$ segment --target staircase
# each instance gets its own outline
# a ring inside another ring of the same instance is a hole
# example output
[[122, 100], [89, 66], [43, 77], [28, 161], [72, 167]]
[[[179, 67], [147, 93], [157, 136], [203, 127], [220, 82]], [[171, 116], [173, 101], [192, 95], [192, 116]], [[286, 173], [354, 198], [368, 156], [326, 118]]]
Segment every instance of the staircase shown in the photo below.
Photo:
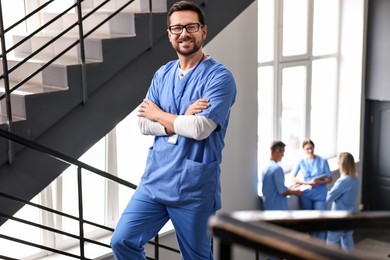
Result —
[[[152, 0], [152, 11], [147, 0], [105, 0], [84, 0], [81, 4], [84, 18], [83, 27], [85, 33], [115, 12], [122, 9], [118, 14], [86, 37], [84, 42], [85, 54], [84, 61], [78, 44], [65, 52], [57, 59], [50, 64], [51, 59], [63, 51], [64, 47], [69, 46], [80, 38], [77, 27], [67, 30], [77, 19], [77, 12], [72, 13], [68, 12], [60, 19], [50, 23], [59, 13], [42, 10], [38, 13], [40, 21], [51, 24], [19, 46], [7, 56], [8, 71], [24, 60], [28, 61], [9, 74], [10, 88], [22, 83], [19, 88], [11, 93], [12, 127], [13, 133], [75, 158], [80, 156], [139, 105], [146, 92], [154, 72], [163, 64], [169, 60], [177, 58], [166, 37], [166, 9], [177, 1], [169, 0]], [[9, 142], [4, 138], [0, 138], [0, 191], [27, 200], [31, 199], [63, 172], [69, 165], [13, 143], [14, 157], [10, 165], [9, 160]], [[255, 0], [198, 0], [199, 4], [203, 3], [207, 23], [209, 27], [208, 42]], [[0, 208], [11, 216], [21, 207], [7, 200], [0, 199]], [[1, 99], [1, 111], [0, 128], [7, 129], [7, 106], [5, 99]], [[65, 31], [67, 32], [55, 42], [38, 52], [42, 45]], [[20, 42], [27, 35], [13, 35], [14, 43]], [[24, 82], [33, 72], [42, 68], [40, 72]], [[0, 89], [4, 92], [4, 74], [2, 75]], [[88, 16], [89, 11], [99, 8], [95, 14]], [[36, 0], [41, 6], [43, 1]], [[2, 73], [6, 72], [3, 66]]]

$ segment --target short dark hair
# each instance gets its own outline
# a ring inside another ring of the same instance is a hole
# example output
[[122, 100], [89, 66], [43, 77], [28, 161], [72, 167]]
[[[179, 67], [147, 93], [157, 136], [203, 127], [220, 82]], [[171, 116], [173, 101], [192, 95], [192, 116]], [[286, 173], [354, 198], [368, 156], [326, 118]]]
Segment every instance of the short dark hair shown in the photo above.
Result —
[[202, 9], [195, 3], [191, 1], [187, 1], [183, 0], [185, 1], [179, 1], [173, 4], [169, 10], [167, 14], [167, 24], [168, 28], [170, 25], [170, 18], [173, 13], [179, 11], [193, 11], [197, 13], [199, 22], [200, 23], [203, 25], [205, 25], [205, 17]]
[[270, 148], [271, 152], [273, 153], [278, 149], [284, 149], [286, 145], [281, 141], [277, 140], [276, 140], [272, 142]]

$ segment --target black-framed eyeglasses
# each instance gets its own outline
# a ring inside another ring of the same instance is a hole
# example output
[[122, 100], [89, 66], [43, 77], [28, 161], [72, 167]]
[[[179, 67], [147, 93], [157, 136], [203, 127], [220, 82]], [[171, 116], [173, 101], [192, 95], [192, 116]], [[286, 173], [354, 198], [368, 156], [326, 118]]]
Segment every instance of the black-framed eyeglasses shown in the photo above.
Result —
[[198, 32], [200, 27], [203, 26], [202, 24], [198, 23], [188, 23], [190, 24], [182, 25], [172, 25], [168, 27], [168, 31], [169, 30], [171, 34], [175, 35], [179, 35], [183, 32], [183, 28], [185, 28], [188, 33], [193, 33]]

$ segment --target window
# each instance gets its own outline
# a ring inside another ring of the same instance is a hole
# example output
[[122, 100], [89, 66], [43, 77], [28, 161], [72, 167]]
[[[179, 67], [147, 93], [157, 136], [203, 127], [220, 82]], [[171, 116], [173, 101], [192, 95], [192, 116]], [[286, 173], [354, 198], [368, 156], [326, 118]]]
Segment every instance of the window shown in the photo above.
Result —
[[[259, 104], [258, 139], [259, 173], [269, 159], [269, 145], [273, 139], [279, 139], [286, 143], [286, 152], [281, 164], [287, 173], [302, 154], [301, 141], [308, 136], [316, 145], [316, 153], [328, 159], [333, 158], [340, 151], [349, 151], [359, 158], [360, 137], [360, 109], [362, 82], [364, 10], [364, 0], [259, 0], [258, 33], [258, 100]], [[354, 121], [347, 115], [353, 111]], [[345, 108], [351, 105], [356, 109]]]

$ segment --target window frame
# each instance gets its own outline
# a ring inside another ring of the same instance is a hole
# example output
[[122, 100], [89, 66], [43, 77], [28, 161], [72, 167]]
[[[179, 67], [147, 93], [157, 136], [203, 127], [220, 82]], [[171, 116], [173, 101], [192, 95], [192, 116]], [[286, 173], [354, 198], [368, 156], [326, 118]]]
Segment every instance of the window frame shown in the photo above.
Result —
[[[312, 65], [314, 61], [323, 59], [332, 58], [336, 59], [336, 95], [340, 90], [339, 78], [340, 68], [340, 51], [341, 39], [340, 35], [342, 31], [342, 5], [343, 0], [339, 1], [338, 14], [338, 30], [336, 38], [337, 40], [337, 49], [335, 53], [329, 53], [321, 55], [313, 56], [314, 18], [314, 0], [307, 0], [307, 42], [307, 52], [299, 55], [283, 56], [283, 4], [284, 0], [276, 0], [273, 7], [274, 13], [274, 55], [274, 59], [269, 61], [262, 62], [258, 61], [258, 67], [272, 66], [274, 75], [273, 104], [272, 112], [273, 110], [273, 139], [281, 139], [282, 135], [282, 96], [283, 86], [282, 77], [283, 69], [299, 65], [305, 66], [307, 71], [306, 80], [305, 114], [302, 119], [305, 123], [304, 128], [299, 134], [301, 141], [306, 137], [310, 137], [311, 129], [311, 94], [313, 86], [312, 83]], [[338, 110], [339, 101], [336, 101], [336, 106], [333, 115], [335, 119], [333, 126], [334, 131], [334, 135], [331, 139], [333, 140], [331, 146], [325, 156], [328, 159], [335, 158], [338, 150], [338, 144], [337, 140], [338, 136], [337, 128]], [[283, 166], [288, 172], [292, 167], [292, 165], [283, 165], [282, 161]], [[263, 146], [259, 146], [259, 150], [264, 148], [264, 139]], [[259, 166], [260, 173], [262, 165], [260, 161]], [[259, 161], [262, 160], [259, 156]], [[273, 140], [267, 140], [270, 142]]]

